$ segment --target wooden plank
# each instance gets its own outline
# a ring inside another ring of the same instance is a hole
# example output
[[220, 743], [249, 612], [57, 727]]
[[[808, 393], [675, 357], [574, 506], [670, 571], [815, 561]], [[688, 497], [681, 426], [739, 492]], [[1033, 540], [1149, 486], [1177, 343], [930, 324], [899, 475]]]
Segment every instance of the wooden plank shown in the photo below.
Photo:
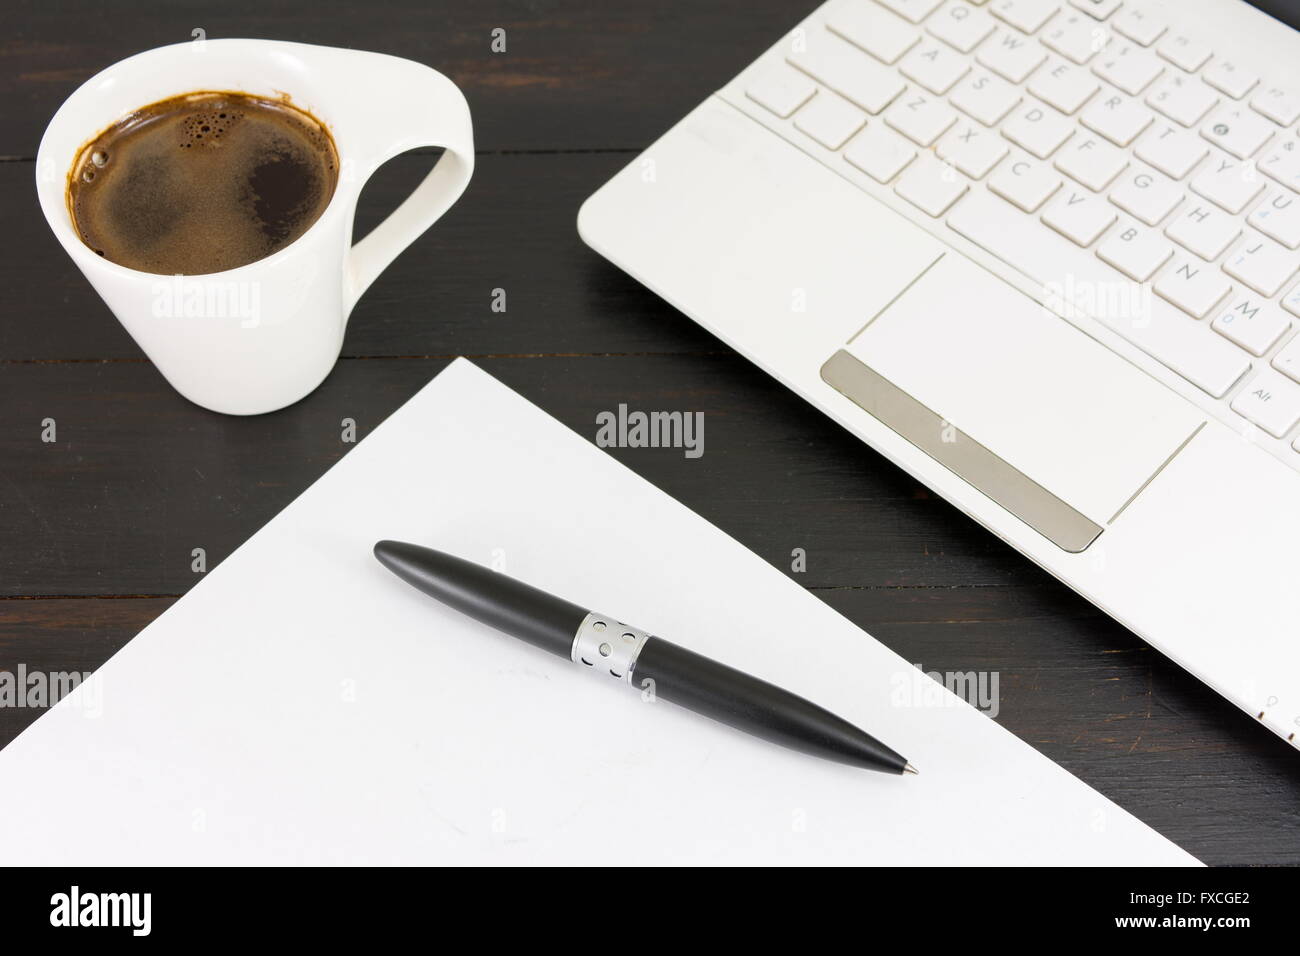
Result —
[[[447, 363], [441, 359], [343, 360], [319, 390], [288, 410], [250, 419], [209, 414], [177, 396], [148, 362], [0, 364], [0, 538], [11, 544], [0, 552], [0, 593], [4, 595], [176, 594], [192, 586], [191, 549], [203, 547], [210, 568], [254, 532], [352, 447], [341, 440], [341, 421], [351, 417], [361, 438]], [[803, 583], [816, 586], [955, 586], [1036, 582], [1053, 588], [1046, 575], [743, 360], [727, 355], [510, 358], [483, 359], [480, 365], [594, 442], [597, 413], [618, 407], [704, 413], [704, 455], [690, 460], [681, 449], [610, 449], [613, 455], [783, 569], [790, 567], [795, 547], [807, 552]], [[42, 421], [55, 420], [57, 443], [42, 442]]]
[[[0, 156], [33, 156], [45, 125], [66, 97], [93, 74], [123, 58], [158, 46], [191, 41], [192, 31], [202, 28], [208, 38], [255, 37], [372, 50], [413, 59], [437, 68], [462, 87], [473, 111], [477, 147], [482, 150], [560, 150], [644, 147], [745, 66], [819, 4], [813, 0], [766, 4], [729, 0], [709, 2], [642, 0], [594, 5], [583, 0], [553, 0], [541, 5], [525, 0], [479, 0], [471, 4], [442, 0], [366, 5], [364, 10], [351, 0], [319, 0], [290, 8], [274, 3], [187, 4], [166, 0], [139, 0], [128, 7], [15, 0], [6, 7], [7, 40], [0, 48]], [[506, 53], [492, 52], [493, 29], [506, 30]]]

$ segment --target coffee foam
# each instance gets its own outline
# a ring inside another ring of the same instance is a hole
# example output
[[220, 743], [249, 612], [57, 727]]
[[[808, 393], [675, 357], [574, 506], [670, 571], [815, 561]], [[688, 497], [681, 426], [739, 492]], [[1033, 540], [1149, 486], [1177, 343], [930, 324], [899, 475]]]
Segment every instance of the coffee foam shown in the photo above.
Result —
[[327, 131], [307, 114], [285, 103], [232, 93], [203, 93], [174, 98], [140, 109], [84, 147], [69, 178], [69, 206], [81, 238], [93, 250], [113, 262], [148, 273], [193, 275], [223, 271], [261, 259], [295, 240], [312, 225], [327, 206], [337, 182], [337, 155]]

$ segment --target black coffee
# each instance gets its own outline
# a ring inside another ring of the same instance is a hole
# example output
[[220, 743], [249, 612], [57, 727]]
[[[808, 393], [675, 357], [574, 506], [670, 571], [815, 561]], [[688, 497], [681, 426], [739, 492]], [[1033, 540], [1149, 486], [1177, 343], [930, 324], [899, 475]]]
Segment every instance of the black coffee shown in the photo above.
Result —
[[112, 262], [149, 273], [195, 275], [223, 271], [262, 259], [294, 241], [318, 219], [332, 197], [339, 174], [335, 146], [323, 126], [306, 113], [284, 103], [236, 93], [192, 93], [144, 107], [104, 132], [84, 147], [69, 177], [69, 206], [79, 235], [89, 247]]

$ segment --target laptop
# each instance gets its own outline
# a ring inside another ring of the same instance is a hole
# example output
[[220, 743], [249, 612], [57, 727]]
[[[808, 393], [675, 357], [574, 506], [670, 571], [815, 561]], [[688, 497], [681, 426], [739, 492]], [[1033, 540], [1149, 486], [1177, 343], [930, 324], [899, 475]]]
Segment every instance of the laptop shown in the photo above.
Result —
[[591, 247], [1295, 746], [1300, 728], [1300, 77], [1300, 34], [1243, 0], [830, 0], [793, 28], [590, 197], [579, 212], [579, 232]]

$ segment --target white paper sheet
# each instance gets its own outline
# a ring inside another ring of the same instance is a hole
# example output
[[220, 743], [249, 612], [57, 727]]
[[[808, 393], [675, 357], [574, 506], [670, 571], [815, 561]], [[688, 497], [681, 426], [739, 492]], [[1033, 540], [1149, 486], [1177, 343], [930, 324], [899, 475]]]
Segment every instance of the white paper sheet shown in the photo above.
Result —
[[[910, 665], [733, 540], [468, 362], [453, 364], [99, 671], [100, 706], [88, 706], [84, 686], [0, 752], [0, 860], [6, 863], [734, 863], [1189, 864], [1196, 860], [969, 706], [899, 706], [895, 689]], [[902, 778], [848, 768], [780, 749], [620, 686], [461, 617], [401, 582], [372, 558], [371, 546], [382, 537], [416, 541], [488, 564], [570, 599], [608, 612], [795, 691], [856, 722], [911, 759], [922, 775]]]

